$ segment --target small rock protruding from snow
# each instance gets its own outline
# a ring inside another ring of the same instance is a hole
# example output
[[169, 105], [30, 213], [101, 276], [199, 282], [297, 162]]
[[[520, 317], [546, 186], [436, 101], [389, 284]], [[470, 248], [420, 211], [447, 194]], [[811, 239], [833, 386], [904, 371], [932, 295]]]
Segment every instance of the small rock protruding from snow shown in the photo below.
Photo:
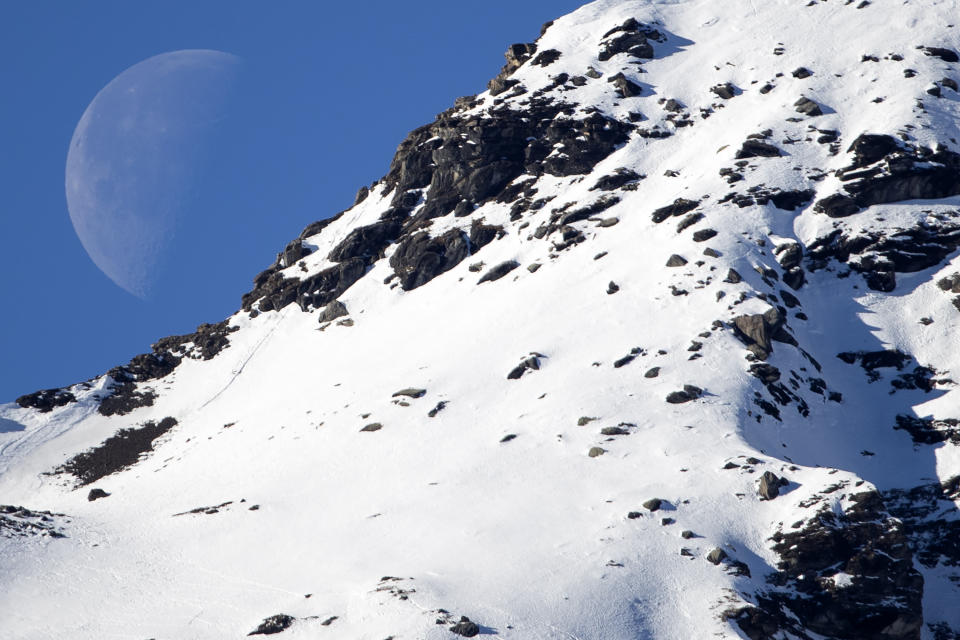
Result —
[[100, 488], [95, 488], [90, 490], [87, 497], [88, 501], [93, 501], [110, 496], [111, 494]]
[[758, 492], [761, 498], [768, 500], [772, 500], [779, 496], [781, 486], [783, 486], [788, 483], [782, 478], [769, 471], [764, 471], [759, 482]]

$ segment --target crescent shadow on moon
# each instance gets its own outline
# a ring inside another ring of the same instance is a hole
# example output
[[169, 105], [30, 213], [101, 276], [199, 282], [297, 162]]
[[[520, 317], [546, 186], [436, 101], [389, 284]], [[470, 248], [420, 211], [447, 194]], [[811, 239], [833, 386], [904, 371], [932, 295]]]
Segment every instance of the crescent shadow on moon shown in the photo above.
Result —
[[123, 71], [96, 95], [76, 126], [67, 155], [65, 177], [66, 200], [72, 224], [86, 252], [101, 271], [122, 288], [139, 298], [148, 298], [180, 224], [204, 154], [205, 140], [220, 121], [238, 76], [240, 59], [224, 52], [200, 49], [175, 51], [154, 56]]

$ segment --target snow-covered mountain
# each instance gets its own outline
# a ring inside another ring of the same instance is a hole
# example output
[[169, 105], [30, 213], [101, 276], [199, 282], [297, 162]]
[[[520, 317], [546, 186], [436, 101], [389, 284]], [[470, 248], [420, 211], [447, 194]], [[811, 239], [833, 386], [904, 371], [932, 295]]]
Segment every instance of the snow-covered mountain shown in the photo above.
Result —
[[33, 394], [0, 407], [0, 503], [0, 529], [0, 634], [5, 638], [226, 638], [279, 632], [283, 638], [437, 639], [481, 635], [520, 639], [751, 638], [960, 638], [960, 413], [959, 376], [960, 239], [960, 14], [956, 0], [598, 0], [546, 26], [535, 43], [510, 46], [505, 67], [485, 92], [463, 99], [403, 141], [385, 177], [360, 192], [353, 208], [307, 227], [255, 281], [236, 315], [189, 335], [164, 338], [147, 353], [93, 381]]

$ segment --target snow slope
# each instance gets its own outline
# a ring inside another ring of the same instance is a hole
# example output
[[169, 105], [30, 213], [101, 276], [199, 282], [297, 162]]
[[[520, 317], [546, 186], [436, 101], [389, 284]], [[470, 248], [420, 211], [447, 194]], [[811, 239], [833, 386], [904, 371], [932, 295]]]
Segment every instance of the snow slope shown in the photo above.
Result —
[[[960, 150], [960, 95], [945, 79], [960, 80], [960, 66], [918, 46], [960, 50], [956, 1], [599, 0], [555, 21], [503, 77], [512, 85], [459, 102], [445, 122], [420, 134], [361, 202], [315, 233], [306, 231], [295, 257], [274, 264], [275, 280], [228, 320], [228, 345], [208, 359], [185, 356], [170, 373], [134, 384], [157, 395], [151, 404], [104, 416], [98, 407], [116, 388], [114, 375], [70, 388], [75, 400], [45, 411], [15, 403], [0, 406], [0, 502], [45, 511], [63, 538], [0, 527], [0, 632], [7, 638], [221, 638], [245, 636], [276, 613], [294, 617], [284, 638], [450, 638], [461, 615], [477, 622], [480, 634], [519, 639], [754, 638], [958, 638], [955, 486], [960, 464], [950, 419], [958, 413], [954, 376], [960, 315], [940, 280], [959, 270], [951, 232], [960, 219], [960, 193], [865, 204], [841, 218], [816, 209], [851, 183], [845, 168], [860, 162], [866, 194], [887, 175], [852, 147], [862, 134], [890, 135], [902, 145], [876, 162], [915, 152], [912, 186]], [[545, 150], [542, 164], [470, 203], [463, 212], [417, 217], [448, 194], [441, 179], [414, 184], [417, 153], [430, 148], [438, 172], [449, 162], [457, 176], [503, 159], [472, 131], [523, 129], [522, 115], [546, 110], [558, 124], [598, 116], [625, 127], [625, 139], [588, 147], [589, 167], [576, 170], [578, 147], [617, 128], [574, 134]], [[325, 305], [285, 297], [281, 284], [342, 268], [337, 252], [354, 231], [390, 219], [402, 230], [364, 254], [360, 277], [334, 291], [349, 315], [318, 323]], [[126, 428], [177, 420], [134, 464], [85, 484], [61, 467]], [[399, 253], [419, 229], [433, 238], [458, 238], [479, 220], [500, 232], [494, 240], [466, 243], [470, 255], [440, 273], [426, 272], [423, 254], [408, 264], [428, 281], [405, 289]], [[906, 244], [823, 248], [835, 230], [846, 239], [914, 233]], [[641, 34], [654, 56], [600, 53], [622, 35]], [[737, 158], [750, 135], [780, 155]], [[758, 489], [764, 471], [785, 482], [767, 498]], [[941, 253], [916, 239], [917, 228], [944, 239]], [[678, 216], [654, 213], [682, 198], [694, 205]], [[493, 281], [479, 280], [509, 260], [519, 265]], [[820, 105], [820, 116], [796, 111], [802, 96]], [[803, 200], [791, 210], [770, 199], [782, 192]], [[764, 349], [748, 326], [777, 335]], [[610, 189], [595, 189], [603, 177], [628, 176]], [[548, 63], [533, 64], [547, 50], [560, 54]], [[578, 220], [562, 217], [599, 202]], [[530, 357], [538, 366], [507, 375]], [[903, 257], [931, 255], [922, 268]], [[729, 82], [729, 98], [710, 90]], [[806, 255], [788, 263], [791, 245]], [[110, 496], [88, 501], [94, 487]]]

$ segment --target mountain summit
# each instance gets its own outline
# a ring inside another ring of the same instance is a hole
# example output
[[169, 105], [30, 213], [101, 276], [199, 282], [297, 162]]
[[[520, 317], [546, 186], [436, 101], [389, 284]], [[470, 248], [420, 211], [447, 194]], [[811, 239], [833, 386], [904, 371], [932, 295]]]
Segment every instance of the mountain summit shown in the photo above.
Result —
[[0, 503], [0, 575], [0, 631], [8, 638], [223, 638], [275, 633], [284, 638], [439, 639], [482, 635], [526, 640], [676, 638], [945, 640], [960, 637], [960, 395], [960, 351], [954, 348], [960, 320], [960, 125], [960, 17], [954, 0], [599, 0], [545, 26], [536, 42], [509, 46], [505, 66], [484, 92], [463, 99], [403, 141], [385, 176], [360, 192], [353, 208], [306, 227], [255, 280], [236, 315], [157, 342], [151, 351], [88, 382], [32, 394], [0, 407]]

